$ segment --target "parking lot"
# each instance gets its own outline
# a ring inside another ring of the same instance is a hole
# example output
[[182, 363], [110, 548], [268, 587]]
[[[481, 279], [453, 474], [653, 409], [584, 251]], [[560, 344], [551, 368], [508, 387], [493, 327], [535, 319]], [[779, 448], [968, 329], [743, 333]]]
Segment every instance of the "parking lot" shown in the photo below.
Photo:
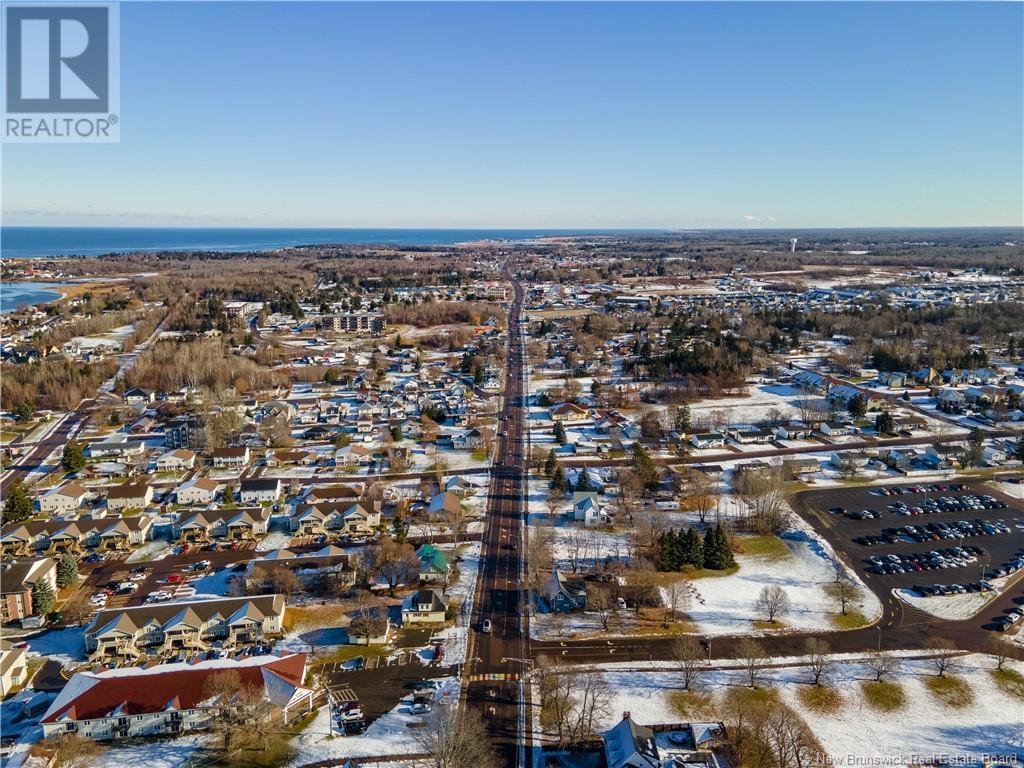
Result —
[[894, 486], [839, 488], [798, 494], [795, 506], [858, 572], [868, 586], [882, 598], [893, 588], [916, 589], [923, 594], [947, 594], [989, 590], [993, 579], [1018, 573], [1024, 568], [1024, 504], [981, 482], [950, 482], [928, 483], [910, 481]]

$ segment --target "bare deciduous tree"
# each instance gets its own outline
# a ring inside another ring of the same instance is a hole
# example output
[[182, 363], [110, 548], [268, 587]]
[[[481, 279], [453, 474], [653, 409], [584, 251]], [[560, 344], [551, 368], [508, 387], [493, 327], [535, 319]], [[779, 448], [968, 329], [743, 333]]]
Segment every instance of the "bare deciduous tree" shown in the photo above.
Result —
[[705, 663], [704, 652], [698, 640], [693, 635], [685, 635], [676, 639], [672, 644], [674, 658], [679, 664], [683, 680], [684, 690], [690, 690], [691, 686], [695, 684], [700, 674], [704, 671]]
[[871, 670], [875, 677], [876, 682], [882, 681], [884, 677], [894, 674], [899, 669], [899, 663], [898, 659], [886, 651], [872, 650], [867, 656], [864, 663]]
[[856, 598], [858, 594], [858, 590], [852, 581], [844, 575], [837, 580], [825, 585], [825, 591], [832, 600], [838, 604], [841, 615], [846, 615], [850, 605]]
[[820, 685], [821, 681], [828, 676], [833, 666], [833, 661], [830, 655], [831, 647], [826, 640], [819, 638], [808, 638], [805, 643], [805, 653], [807, 660], [806, 665], [812, 677], [812, 681], [815, 686]]
[[460, 707], [458, 699], [440, 701], [427, 718], [426, 727], [417, 731], [416, 739], [421, 751], [428, 755], [427, 761], [432, 768], [497, 768], [499, 762], [490, 745], [490, 740], [483, 722], [476, 711], [464, 706]]
[[1006, 660], [1009, 656], [1010, 644], [995, 635], [989, 635], [985, 644], [985, 650], [994, 657], [997, 671], [1002, 671]]
[[933, 644], [937, 653], [930, 658], [931, 663], [939, 677], [943, 677], [948, 672], [952, 673], [956, 668], [960, 661], [960, 654], [956, 645], [948, 639], [941, 638]]
[[773, 623], [777, 617], [785, 614], [789, 611], [790, 605], [789, 597], [783, 588], [778, 585], [767, 585], [761, 589], [756, 602], [756, 608], [766, 616], [768, 622]]
[[747, 677], [750, 688], [756, 688], [762, 677], [764, 669], [767, 663], [767, 655], [763, 646], [757, 641], [750, 637], [743, 637], [737, 647], [738, 658], [742, 661]]

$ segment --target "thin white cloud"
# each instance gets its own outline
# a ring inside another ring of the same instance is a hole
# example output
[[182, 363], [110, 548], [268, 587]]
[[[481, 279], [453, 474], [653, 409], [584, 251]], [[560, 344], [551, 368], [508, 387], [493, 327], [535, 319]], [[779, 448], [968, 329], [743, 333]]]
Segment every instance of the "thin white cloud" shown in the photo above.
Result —
[[774, 217], [770, 216], [761, 216], [746, 214], [743, 217], [744, 221], [748, 223], [773, 223], [776, 221]]

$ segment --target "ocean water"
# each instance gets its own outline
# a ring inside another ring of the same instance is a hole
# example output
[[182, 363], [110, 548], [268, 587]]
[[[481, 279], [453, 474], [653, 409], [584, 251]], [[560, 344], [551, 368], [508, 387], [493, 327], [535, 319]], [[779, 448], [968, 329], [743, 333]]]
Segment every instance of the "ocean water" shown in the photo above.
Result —
[[624, 230], [494, 229], [322, 229], [284, 228], [133, 228], [79, 227], [6, 227], [0, 228], [0, 256], [6, 258], [84, 256], [141, 251], [215, 250], [232, 252], [273, 250], [284, 247], [311, 244], [386, 244], [403, 246], [422, 245], [448, 245], [477, 240], [530, 240], [538, 237], [598, 234], [624, 234]]

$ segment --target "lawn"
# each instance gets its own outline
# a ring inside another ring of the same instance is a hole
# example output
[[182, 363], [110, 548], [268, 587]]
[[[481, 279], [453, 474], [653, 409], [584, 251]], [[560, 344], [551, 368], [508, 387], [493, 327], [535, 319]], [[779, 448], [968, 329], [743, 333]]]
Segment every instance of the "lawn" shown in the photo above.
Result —
[[784, 559], [792, 556], [792, 552], [781, 539], [773, 535], [740, 536], [736, 540], [741, 553], [749, 556], [768, 557], [775, 559]]
[[886, 681], [867, 681], [862, 684], [862, 690], [868, 705], [875, 709], [887, 712], [895, 711], [903, 708], [906, 703], [906, 695], [904, 689], [897, 683]]
[[947, 675], [942, 677], [934, 676], [927, 678], [926, 685], [932, 693], [947, 706], [953, 708], [962, 708], [971, 704], [975, 698], [973, 692], [967, 681], [959, 677]]
[[991, 671], [991, 675], [995, 679], [997, 686], [1009, 695], [1024, 701], [1024, 676], [1016, 670], [1007, 667], [1001, 670], [995, 670]]
[[863, 614], [858, 611], [848, 609], [846, 614], [837, 614], [829, 617], [834, 627], [841, 630], [849, 630], [861, 628], [872, 624]]
[[835, 688], [825, 685], [811, 685], [798, 688], [798, 696], [804, 706], [813, 711], [824, 713], [830, 713], [838, 711], [843, 702], [840, 692]]

